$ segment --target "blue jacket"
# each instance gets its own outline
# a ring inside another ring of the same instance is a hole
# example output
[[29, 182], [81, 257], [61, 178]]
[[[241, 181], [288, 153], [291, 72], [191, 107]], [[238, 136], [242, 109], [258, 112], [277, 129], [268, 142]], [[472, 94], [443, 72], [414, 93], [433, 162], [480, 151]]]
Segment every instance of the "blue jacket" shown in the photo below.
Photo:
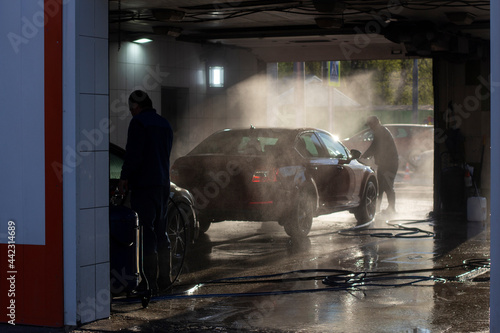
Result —
[[164, 118], [157, 114], [155, 109], [144, 110], [140, 113], [133, 117], [129, 125], [125, 157], [121, 173], [121, 179], [127, 179], [131, 189], [164, 186], [170, 186], [170, 181], [169, 173], [170, 165], [170, 155], [172, 147], [173, 133], [170, 123]]

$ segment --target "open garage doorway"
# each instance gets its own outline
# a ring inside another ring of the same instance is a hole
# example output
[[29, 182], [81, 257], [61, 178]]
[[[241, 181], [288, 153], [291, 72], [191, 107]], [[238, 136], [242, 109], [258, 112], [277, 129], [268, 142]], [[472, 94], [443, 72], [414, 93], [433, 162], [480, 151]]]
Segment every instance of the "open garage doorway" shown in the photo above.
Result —
[[[371, 144], [373, 137], [365, 122], [367, 116], [376, 115], [391, 132], [395, 140], [400, 157], [400, 163], [396, 183], [396, 192], [400, 191], [422, 192], [425, 197], [432, 198], [434, 191], [434, 112], [433, 61], [429, 57], [419, 59], [331, 61], [294, 63], [278, 63], [274, 69], [275, 85], [277, 93], [275, 111], [278, 116], [272, 121], [277, 125], [318, 127], [327, 130], [339, 137], [349, 149], [356, 149], [364, 152]], [[360, 160], [362, 162], [375, 167], [373, 160]], [[428, 212], [434, 209], [431, 202]]]

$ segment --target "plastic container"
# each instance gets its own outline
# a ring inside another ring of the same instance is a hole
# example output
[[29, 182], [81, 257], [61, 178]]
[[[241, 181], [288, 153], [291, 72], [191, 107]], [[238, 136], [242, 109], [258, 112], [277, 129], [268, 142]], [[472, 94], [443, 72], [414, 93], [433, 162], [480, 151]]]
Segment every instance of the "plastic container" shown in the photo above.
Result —
[[467, 220], [470, 221], [485, 221], [487, 217], [487, 202], [485, 197], [469, 197], [467, 200]]

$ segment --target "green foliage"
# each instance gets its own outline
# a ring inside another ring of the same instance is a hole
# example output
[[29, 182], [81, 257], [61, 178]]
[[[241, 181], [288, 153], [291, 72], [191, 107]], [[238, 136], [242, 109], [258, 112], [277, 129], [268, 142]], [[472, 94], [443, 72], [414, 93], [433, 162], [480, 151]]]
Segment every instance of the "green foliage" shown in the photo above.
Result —
[[[340, 67], [341, 85], [340, 90], [358, 102], [365, 105], [412, 105], [413, 81], [413, 59], [403, 59], [401, 60], [370, 60], [340, 61]], [[432, 59], [418, 59], [418, 83], [419, 105], [433, 105]], [[322, 78], [326, 62], [305, 62], [305, 75], [315, 75]], [[293, 75], [293, 63], [278, 63], [278, 78], [288, 77]]]
[[[413, 81], [413, 59], [405, 59], [403, 60], [380, 60], [358, 61], [351, 61], [341, 62], [341, 74], [346, 88], [356, 89], [356, 76], [362, 75], [369, 77], [369, 81], [364, 81], [365, 87], [371, 87], [372, 94], [370, 98], [362, 102], [363, 104], [388, 105], [412, 105]], [[428, 105], [433, 105], [432, 66], [432, 59], [418, 59], [418, 82], [419, 104]]]
[[[323, 62], [304, 62], [305, 70], [305, 76], [315, 75], [321, 78], [322, 76], [322, 72], [324, 64]], [[278, 63], [278, 78], [292, 77], [294, 68], [294, 62], [284, 62], [282, 63]]]

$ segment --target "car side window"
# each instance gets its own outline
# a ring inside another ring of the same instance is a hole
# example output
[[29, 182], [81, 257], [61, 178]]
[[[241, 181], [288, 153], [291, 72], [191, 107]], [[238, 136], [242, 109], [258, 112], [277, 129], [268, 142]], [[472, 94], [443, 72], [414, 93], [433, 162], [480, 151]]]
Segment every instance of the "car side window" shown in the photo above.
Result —
[[311, 132], [307, 132], [309, 133], [304, 133], [299, 136], [296, 141], [295, 146], [296, 150], [304, 157], [320, 157], [321, 145], [316, 136]]
[[317, 134], [323, 142], [327, 149], [329, 156], [329, 157], [341, 159], [345, 160], [348, 159], [348, 156], [344, 146], [330, 135], [326, 133], [322, 132], [318, 132]]

